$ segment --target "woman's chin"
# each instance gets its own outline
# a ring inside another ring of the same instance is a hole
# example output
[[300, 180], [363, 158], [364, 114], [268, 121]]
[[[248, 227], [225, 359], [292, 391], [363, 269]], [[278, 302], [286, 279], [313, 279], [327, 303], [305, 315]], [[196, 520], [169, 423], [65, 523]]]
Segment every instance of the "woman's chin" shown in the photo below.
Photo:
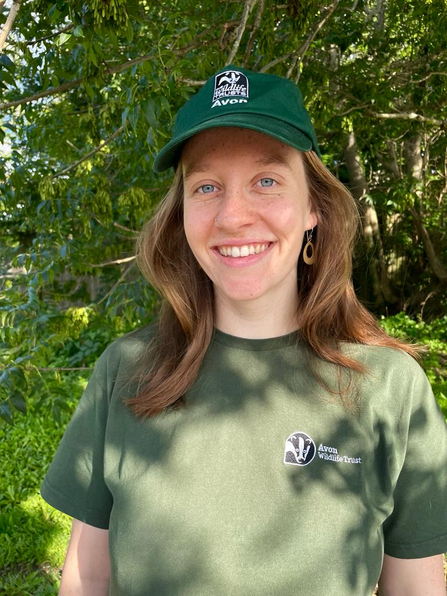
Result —
[[223, 302], [240, 303], [245, 303], [262, 299], [264, 297], [266, 298], [269, 293], [268, 289], [262, 284], [255, 284], [251, 281], [248, 283], [244, 283], [232, 284], [227, 286], [219, 287], [214, 286], [216, 299]]

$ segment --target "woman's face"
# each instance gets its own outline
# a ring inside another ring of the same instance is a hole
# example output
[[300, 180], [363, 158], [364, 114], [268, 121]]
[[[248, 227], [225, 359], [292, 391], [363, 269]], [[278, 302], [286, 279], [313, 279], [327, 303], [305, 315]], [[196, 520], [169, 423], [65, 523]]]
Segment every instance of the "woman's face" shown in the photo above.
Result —
[[184, 181], [184, 228], [189, 245], [198, 262], [213, 283], [216, 300], [232, 302], [263, 300], [272, 305], [282, 303], [285, 296], [297, 302], [297, 262], [302, 246], [305, 231], [314, 227], [317, 223], [315, 214], [311, 211], [308, 188], [301, 156], [298, 151], [264, 134], [245, 129], [233, 128], [214, 128], [194, 136], [184, 148], [181, 161]]

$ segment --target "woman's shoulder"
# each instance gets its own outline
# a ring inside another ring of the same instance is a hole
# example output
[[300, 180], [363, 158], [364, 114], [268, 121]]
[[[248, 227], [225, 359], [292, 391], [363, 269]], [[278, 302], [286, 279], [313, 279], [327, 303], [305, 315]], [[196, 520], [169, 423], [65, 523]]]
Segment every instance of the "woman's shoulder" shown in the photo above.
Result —
[[132, 331], [120, 337], [111, 343], [101, 355], [96, 364], [95, 369], [98, 374], [110, 376], [117, 373], [121, 369], [127, 373], [136, 368], [141, 359], [146, 354], [148, 346], [155, 335], [157, 326], [155, 322]]
[[354, 344], [348, 342], [344, 350], [349, 355], [363, 363], [368, 367], [372, 367], [374, 369], [383, 370], [395, 368], [404, 369], [408, 371], [418, 372], [423, 370], [417, 360], [404, 350], [392, 347], [376, 345]]
[[365, 366], [365, 384], [371, 391], [386, 394], [394, 401], [402, 400], [407, 403], [420, 399], [425, 400], [432, 392], [430, 383], [420, 363], [408, 353], [403, 350], [384, 346], [349, 344], [346, 349], [350, 356]]
[[106, 350], [112, 356], [121, 355], [121, 356], [129, 354], [132, 356], [139, 354], [146, 349], [155, 335], [157, 327], [157, 322], [153, 322], [138, 329], [136, 329], [118, 338], [111, 343]]

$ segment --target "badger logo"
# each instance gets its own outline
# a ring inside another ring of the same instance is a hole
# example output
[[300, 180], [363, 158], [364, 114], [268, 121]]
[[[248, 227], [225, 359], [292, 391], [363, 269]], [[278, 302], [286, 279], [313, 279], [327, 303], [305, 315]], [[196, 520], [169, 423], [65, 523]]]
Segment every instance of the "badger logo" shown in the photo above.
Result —
[[215, 81], [213, 99], [212, 98], [213, 108], [216, 105], [224, 105], [228, 102], [224, 104], [220, 104], [220, 100], [228, 98], [238, 98], [239, 100], [243, 99], [245, 104], [249, 96], [249, 84], [247, 76], [238, 71], [229, 70], [215, 76]]
[[293, 465], [302, 466], [308, 465], [314, 458], [316, 453], [316, 449], [315, 444], [311, 437], [305, 433], [301, 432], [295, 432], [288, 437], [285, 444], [284, 463]]

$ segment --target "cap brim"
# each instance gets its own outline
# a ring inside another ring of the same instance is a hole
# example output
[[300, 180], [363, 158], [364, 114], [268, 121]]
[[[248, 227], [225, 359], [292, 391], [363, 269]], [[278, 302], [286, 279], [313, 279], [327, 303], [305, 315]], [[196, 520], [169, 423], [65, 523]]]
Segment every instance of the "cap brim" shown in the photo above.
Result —
[[180, 158], [182, 149], [186, 142], [195, 135], [203, 131], [214, 128], [227, 127], [236, 127], [250, 129], [270, 136], [300, 151], [308, 151], [312, 149], [312, 141], [297, 128], [283, 121], [265, 115], [249, 113], [234, 113], [219, 116], [204, 122], [191, 129], [186, 133], [175, 138], [164, 147], [157, 156], [154, 163], [154, 171], [161, 172], [168, 168], [177, 164]]

